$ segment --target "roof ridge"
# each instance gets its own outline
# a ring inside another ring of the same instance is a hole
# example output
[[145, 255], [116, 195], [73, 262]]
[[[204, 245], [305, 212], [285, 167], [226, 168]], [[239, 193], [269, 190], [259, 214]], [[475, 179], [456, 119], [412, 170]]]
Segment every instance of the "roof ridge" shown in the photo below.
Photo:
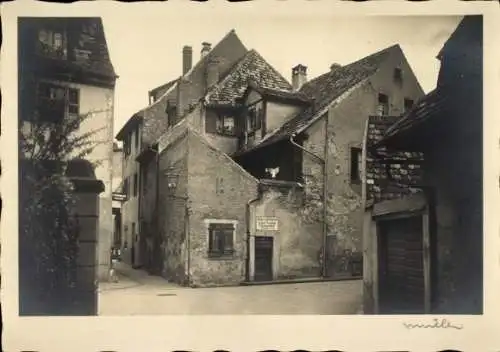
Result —
[[[355, 61], [349, 63], [340, 67], [338, 70], [346, 69], [362, 62], [366, 60], [372, 59], [388, 52], [392, 49], [399, 47], [401, 49], [400, 45], [397, 43], [379, 50], [378, 51], [361, 58]], [[337, 71], [337, 70], [335, 71], [329, 71], [322, 74], [310, 80], [303, 85], [299, 91], [303, 90], [302, 89], [310, 84], [315, 82], [322, 78], [326, 77], [333, 73]]]
[[[235, 35], [240, 41], [243, 47], [248, 51], [248, 50], [243, 43], [239, 37], [234, 29], [232, 29], [224, 35], [210, 51], [206, 56], [202, 57], [193, 65], [189, 71], [184, 74], [181, 75], [181, 77], [188, 77], [200, 63], [210, 56], [211, 51], [212, 52], [220, 46], [222, 42], [228, 38], [231, 34]], [[169, 81], [166, 83], [158, 86], [150, 90], [150, 92], [168, 84], [173, 81], [178, 80], [178, 78]]]

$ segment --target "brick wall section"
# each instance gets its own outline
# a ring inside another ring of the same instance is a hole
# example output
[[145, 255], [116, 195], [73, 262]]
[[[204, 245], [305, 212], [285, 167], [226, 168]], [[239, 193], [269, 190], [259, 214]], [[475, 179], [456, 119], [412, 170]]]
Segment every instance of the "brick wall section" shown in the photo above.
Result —
[[[163, 257], [164, 259], [162, 276], [170, 281], [178, 283], [184, 283], [185, 277], [185, 212], [186, 202], [183, 198], [187, 196], [187, 178], [188, 159], [187, 155], [188, 147], [187, 137], [184, 135], [179, 138], [170, 145], [168, 149], [162, 151], [159, 160], [159, 199], [158, 214], [160, 219], [159, 224], [159, 231], [163, 241]], [[167, 183], [166, 172], [178, 175], [177, 187], [174, 192], [170, 190]]]
[[[191, 264], [190, 271], [192, 285], [199, 286], [218, 284], [237, 284], [245, 280], [245, 266], [247, 247], [246, 203], [257, 196], [257, 181], [237, 165], [226, 155], [209, 146], [200, 136], [193, 132], [189, 132], [189, 199], [191, 212], [189, 221], [190, 229]], [[236, 234], [234, 242], [235, 253], [232, 259], [208, 259], [208, 235], [205, 222], [206, 219], [233, 220], [237, 221]]]

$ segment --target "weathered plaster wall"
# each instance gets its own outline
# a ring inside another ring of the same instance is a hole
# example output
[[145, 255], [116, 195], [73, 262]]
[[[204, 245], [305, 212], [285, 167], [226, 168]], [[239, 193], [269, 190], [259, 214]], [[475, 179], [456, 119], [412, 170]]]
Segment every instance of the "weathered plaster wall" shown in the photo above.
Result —
[[267, 101], [265, 109], [266, 113], [266, 134], [270, 133], [274, 131], [280, 127], [287, 121], [296, 115], [303, 108], [295, 106], [289, 104], [271, 101]]
[[[312, 232], [308, 231], [307, 225], [303, 223], [299, 214], [303, 203], [303, 189], [298, 186], [290, 186], [278, 187], [266, 187], [259, 200], [252, 204], [251, 219], [250, 264], [250, 279], [253, 280], [255, 271], [254, 236], [270, 236], [274, 238], [273, 245], [273, 279], [288, 279], [293, 278], [316, 277], [320, 276], [320, 267], [318, 259], [322, 248], [322, 232]], [[276, 217], [279, 223], [277, 231], [263, 231], [256, 228], [256, 217]]]
[[[247, 234], [246, 215], [246, 203], [257, 196], [257, 180], [252, 177], [226, 155], [212, 148], [197, 135], [190, 131], [189, 140], [189, 177], [189, 199], [190, 209], [189, 228], [191, 255], [189, 271], [192, 285], [198, 286], [222, 284], [237, 284], [245, 279], [246, 241]], [[236, 231], [234, 239], [234, 255], [228, 258], [214, 259], [208, 257], [208, 236], [207, 223], [209, 219], [233, 221], [236, 225]]]
[[[351, 183], [350, 174], [351, 163], [350, 148], [355, 146], [361, 149], [367, 117], [376, 114], [379, 93], [383, 93], [389, 96], [390, 105], [389, 114], [396, 114], [401, 113], [404, 105], [404, 98], [410, 98], [417, 101], [423, 94], [412, 72], [403, 56], [395, 54], [380, 66], [379, 72], [350, 92], [340, 97], [336, 104], [330, 108], [327, 116], [313, 124], [306, 132], [309, 137], [304, 143], [304, 147], [319, 156], [324, 158], [325, 124], [325, 119], [328, 119], [328, 150], [327, 171], [328, 197], [327, 201], [328, 209], [327, 219], [329, 236], [334, 236], [328, 249], [331, 255], [340, 255], [345, 248], [357, 252], [362, 251], [362, 239], [363, 217], [361, 183]], [[303, 211], [309, 222], [322, 219], [323, 196], [321, 164], [309, 156], [304, 156], [303, 167], [306, 186], [306, 198], [310, 201]], [[403, 81], [401, 85], [393, 81], [395, 67], [401, 67], [403, 71]]]

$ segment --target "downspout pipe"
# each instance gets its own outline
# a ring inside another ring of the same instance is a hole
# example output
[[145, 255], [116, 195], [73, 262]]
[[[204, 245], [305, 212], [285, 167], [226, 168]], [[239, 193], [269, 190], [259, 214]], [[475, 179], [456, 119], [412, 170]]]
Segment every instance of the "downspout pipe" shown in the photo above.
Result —
[[[250, 258], [251, 250], [250, 252], [251, 226], [251, 204], [261, 199], [260, 193], [260, 189], [259, 190], [259, 195], [255, 198], [249, 200], [246, 204], [246, 227], [247, 231], [246, 246], [246, 268], [245, 279], [248, 283], [250, 280]], [[258, 186], [260, 188], [260, 182]]]
[[[326, 277], [327, 262], [326, 257], [327, 235], [328, 231], [327, 220], [327, 197], [328, 193], [327, 184], [327, 167], [326, 160], [328, 159], [326, 154], [328, 149], [327, 143], [327, 139], [325, 139], [325, 157], [324, 159], [320, 157], [312, 152], [306, 149], [294, 141], [296, 135], [295, 133], [289, 138], [290, 143], [307, 154], [311, 156], [317, 160], [322, 166], [323, 180], [323, 227], [322, 231], [323, 233], [322, 264], [322, 277]], [[328, 138], [328, 131], [325, 126], [325, 134]]]

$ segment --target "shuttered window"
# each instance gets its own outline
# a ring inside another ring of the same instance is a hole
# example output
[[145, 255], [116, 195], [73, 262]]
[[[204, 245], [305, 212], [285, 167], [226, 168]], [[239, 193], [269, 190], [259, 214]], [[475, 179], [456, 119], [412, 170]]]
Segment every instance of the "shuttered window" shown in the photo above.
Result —
[[209, 229], [209, 256], [214, 257], [229, 256], [234, 253], [234, 245], [233, 241], [234, 233], [234, 224], [210, 224]]

